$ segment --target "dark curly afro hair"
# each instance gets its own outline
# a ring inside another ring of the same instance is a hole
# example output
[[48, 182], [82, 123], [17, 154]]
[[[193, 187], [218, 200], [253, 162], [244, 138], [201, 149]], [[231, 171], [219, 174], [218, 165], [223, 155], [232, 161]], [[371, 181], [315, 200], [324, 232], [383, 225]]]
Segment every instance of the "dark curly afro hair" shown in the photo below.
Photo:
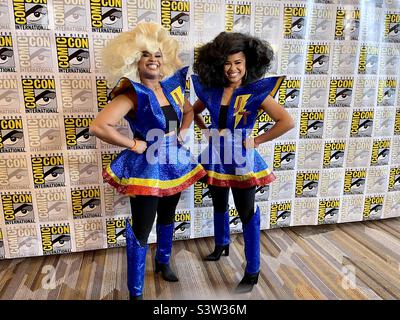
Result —
[[274, 55], [273, 50], [269, 43], [258, 38], [240, 33], [233, 33], [221, 32], [215, 39], [199, 48], [197, 58], [193, 66], [194, 72], [198, 74], [201, 83], [207, 87], [222, 87], [228, 84], [223, 72], [224, 64], [228, 56], [239, 52], [243, 52], [246, 58], [247, 77], [243, 79], [242, 85], [245, 85], [261, 78], [270, 67]]

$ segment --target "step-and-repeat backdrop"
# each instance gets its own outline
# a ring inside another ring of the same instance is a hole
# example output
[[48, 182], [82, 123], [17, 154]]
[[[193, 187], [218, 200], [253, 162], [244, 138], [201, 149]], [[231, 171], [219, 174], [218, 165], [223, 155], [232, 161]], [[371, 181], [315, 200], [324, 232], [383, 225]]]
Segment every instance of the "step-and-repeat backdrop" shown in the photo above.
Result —
[[[125, 219], [130, 216], [129, 199], [118, 194], [102, 180], [101, 171], [121, 150], [89, 136], [88, 127], [95, 116], [106, 104], [111, 85], [106, 83], [100, 53], [103, 46], [120, 32], [129, 30], [141, 21], [155, 21], [162, 24], [181, 44], [181, 56], [185, 64], [192, 64], [198, 46], [210, 40], [223, 30], [250, 33], [270, 42], [277, 54], [270, 73], [288, 75], [276, 97], [277, 101], [286, 108], [295, 121], [297, 127], [280, 138], [259, 147], [259, 151], [273, 168], [278, 179], [270, 186], [257, 188], [256, 200], [262, 210], [262, 229], [301, 225], [316, 225], [387, 218], [400, 215], [400, 110], [399, 103], [400, 1], [389, 0], [363, 1], [348, 0], [270, 1], [191, 0], [184, 1], [134, 0], [0, 0], [0, 259], [54, 254], [124, 246]], [[212, 202], [206, 184], [197, 183], [182, 194], [175, 220], [175, 240], [211, 236], [213, 232]], [[267, 114], [260, 114], [253, 134], [264, 133], [274, 124]], [[242, 228], [231, 199], [230, 220], [231, 232], [241, 232]], [[206, 145], [199, 131], [195, 126], [193, 147]], [[127, 125], [121, 121], [120, 132], [129, 136]], [[188, 93], [193, 103], [195, 96], [187, 80]], [[154, 229], [148, 241], [155, 242]], [[205, 112], [205, 122], [211, 121]]]

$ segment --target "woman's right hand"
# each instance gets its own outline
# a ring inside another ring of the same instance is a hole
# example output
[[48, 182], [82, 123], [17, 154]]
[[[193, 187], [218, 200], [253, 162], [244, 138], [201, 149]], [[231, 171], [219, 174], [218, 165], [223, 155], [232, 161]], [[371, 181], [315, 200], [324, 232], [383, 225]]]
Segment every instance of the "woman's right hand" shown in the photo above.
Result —
[[147, 142], [142, 140], [136, 139], [135, 138], [136, 144], [130, 149], [134, 152], [138, 154], [141, 154], [145, 152], [147, 148]]

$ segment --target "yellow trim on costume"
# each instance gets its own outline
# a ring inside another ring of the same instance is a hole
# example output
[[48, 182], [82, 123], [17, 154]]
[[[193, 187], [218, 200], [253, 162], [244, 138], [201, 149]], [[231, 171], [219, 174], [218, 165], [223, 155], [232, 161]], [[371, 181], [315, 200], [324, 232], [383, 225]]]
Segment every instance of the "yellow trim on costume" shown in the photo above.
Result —
[[274, 97], [282, 82], [284, 81], [285, 77], [286, 76], [279, 76], [279, 79], [278, 79], [276, 84], [274, 88], [272, 89], [274, 90], [271, 90], [270, 94], [273, 98]]
[[180, 185], [186, 181], [186, 180], [190, 179], [198, 173], [203, 170], [203, 167], [199, 164], [191, 171], [182, 177], [165, 181], [160, 180], [156, 179], [132, 178], [125, 178], [121, 179], [116, 176], [108, 165], [106, 168], [107, 173], [112, 177], [114, 181], [121, 185], [134, 185], [150, 187], [165, 189], [173, 188]]
[[273, 172], [268, 168], [266, 169], [258, 172], [254, 172], [248, 173], [244, 175], [239, 175], [223, 174], [212, 171], [207, 171], [208, 176], [220, 180], [227, 180], [244, 181], [255, 177], [256, 178], [258, 179], [264, 177], [268, 175]]

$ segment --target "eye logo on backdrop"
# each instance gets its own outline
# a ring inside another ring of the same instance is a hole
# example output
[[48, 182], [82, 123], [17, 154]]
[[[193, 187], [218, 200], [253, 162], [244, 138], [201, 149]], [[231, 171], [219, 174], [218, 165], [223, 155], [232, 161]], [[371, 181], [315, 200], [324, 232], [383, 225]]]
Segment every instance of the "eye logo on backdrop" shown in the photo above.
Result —
[[42, 114], [38, 115], [28, 115], [26, 120], [27, 124], [27, 130], [30, 150], [35, 152], [39, 151], [54, 150], [61, 150], [62, 146], [61, 141], [61, 131], [59, 117], [56, 115], [47, 115]]
[[20, 103], [19, 99], [18, 88], [18, 84], [20, 80], [16, 78], [16, 74], [9, 74], [0, 79], [0, 109], [2, 110], [2, 114], [10, 114], [14, 113], [18, 114], [22, 112]]
[[352, 115], [351, 128], [350, 136], [353, 137], [371, 137], [373, 128], [374, 112], [374, 110], [355, 110]]
[[360, 27], [360, 9], [350, 10], [346, 10], [341, 7], [336, 10], [335, 36], [335, 40], [358, 40]]
[[367, 196], [365, 199], [364, 203], [363, 216], [363, 220], [368, 220], [379, 219], [382, 217], [383, 211], [384, 200], [384, 196]]
[[307, 74], [327, 74], [329, 67], [329, 44], [311, 44], [307, 46], [307, 52], [305, 70]]
[[13, 117], [4, 117], [0, 122], [0, 153], [21, 152], [25, 152], [25, 145], [22, 118], [20, 117]]
[[101, 217], [101, 202], [100, 191], [99, 187], [91, 187], [81, 188], [77, 187], [71, 189], [71, 193], [73, 217], [75, 219], [91, 218], [96, 217]]
[[319, 178], [319, 172], [303, 172], [301, 171], [296, 174], [296, 181], [295, 196], [298, 197], [317, 197]]
[[294, 168], [295, 163], [296, 145], [295, 143], [279, 144], [279, 143], [275, 145], [274, 150], [274, 154], [273, 169], [276, 170], [293, 170]]
[[51, 42], [49, 34], [35, 32], [37, 33], [35, 35], [31, 35], [30, 32], [25, 32], [25, 34], [20, 34], [17, 36], [18, 52], [20, 68], [20, 72], [54, 72], [52, 57], [51, 46]]
[[400, 191], [400, 167], [392, 167], [390, 170], [389, 180], [389, 184], [388, 191]]
[[0, 72], [15, 72], [15, 61], [13, 43], [11, 34], [4, 33], [0, 33]]
[[274, 202], [271, 204], [270, 215], [270, 228], [276, 228], [288, 226], [290, 225], [291, 215], [292, 204], [289, 200], [284, 202]]
[[58, 62], [58, 71], [67, 73], [71, 72], [82, 73], [90, 73], [90, 67], [89, 42], [88, 37], [83, 35], [79, 36], [70, 36], [56, 35], [57, 60]]
[[14, 17], [15, 25], [15, 29], [38, 30], [48, 29], [49, 20], [48, 19], [48, 11], [47, 0], [34, 1], [26, 0], [13, 0]]
[[303, 111], [305, 112], [301, 112], [300, 133], [300, 138], [322, 138], [324, 119], [324, 112], [322, 111]]
[[42, 244], [43, 254], [46, 255], [57, 254], [71, 252], [71, 234], [70, 227], [69, 223], [60, 223], [62, 224], [48, 225], [42, 225], [40, 228]]
[[189, 32], [190, 24], [190, 3], [187, 1], [180, 1], [164, 0], [160, 2], [161, 6], [161, 23], [164, 28], [169, 31], [171, 35], [178, 36], [187, 36]]
[[73, 77], [69, 74], [70, 75], [60, 76], [61, 98], [62, 102], [62, 106], [64, 113], [75, 113], [79, 112], [83, 113], [88, 112], [93, 112], [94, 108], [93, 107], [92, 82], [90, 78], [86, 76], [79, 75], [79, 77]]
[[282, 105], [286, 108], [296, 108], [299, 106], [300, 100], [301, 78], [286, 79], [282, 82], [280, 89], [279, 87], [278, 99], [278, 103]]
[[358, 73], [361, 74], [372, 74], [376, 75], [378, 70], [378, 64], [379, 46], [375, 45], [376, 46], [372, 45], [363, 44], [360, 48], [360, 52], [358, 69]]
[[89, 133], [89, 127], [95, 116], [92, 115], [84, 116], [64, 116], [65, 133], [67, 149], [94, 149], [96, 146], [96, 138]]
[[14, 190], [29, 189], [31, 188], [28, 169], [27, 167], [28, 165], [27, 159], [25, 154], [12, 153], [5, 155], [0, 154], [0, 190]]
[[25, 111], [28, 113], [57, 113], [57, 107], [56, 90], [54, 77], [50, 78], [45, 78], [37, 77], [39, 78], [22, 77], [22, 85], [24, 100]]
[[126, 244], [126, 239], [125, 235], [126, 229], [126, 218], [119, 217], [117, 218], [110, 218], [106, 220], [107, 247], [109, 248], [118, 247], [122, 246]]
[[328, 200], [320, 200], [319, 203], [318, 220], [318, 224], [324, 224], [337, 223], [338, 221], [339, 214], [340, 200], [338, 199], [330, 199]]
[[332, 168], [343, 167], [345, 148], [346, 144], [345, 141], [334, 141], [330, 142], [325, 142], [324, 146], [323, 167], [324, 168]]
[[377, 105], [380, 106], [394, 106], [395, 104], [395, 96], [397, 83], [396, 79], [392, 78], [391, 79], [387, 78], [385, 79], [380, 79], [378, 84], [378, 88]]
[[123, 22], [122, 15], [122, 0], [90, 0], [91, 20], [92, 32], [113, 32], [118, 33], [122, 31]]
[[86, 185], [91, 184], [96, 184], [99, 180], [99, 172], [97, 162], [97, 153], [93, 151], [94, 152], [71, 151], [68, 155], [68, 164], [70, 180], [72, 186]]
[[329, 94], [328, 103], [328, 107], [350, 107], [352, 101], [353, 85], [353, 78], [334, 78], [330, 80]]
[[55, 155], [51, 154], [42, 156], [40, 155], [34, 156], [36, 155], [31, 156], [31, 162], [33, 173], [34, 188], [43, 188], [60, 187], [65, 186], [65, 180], [64, 159], [62, 155], [54, 154]]
[[36, 198], [37, 210], [40, 222], [47, 222], [56, 221], [67, 220], [69, 212], [67, 206], [67, 199], [66, 190], [62, 188], [59, 189], [53, 188], [51, 189], [38, 189], [36, 192]]
[[55, 0], [53, 0], [54, 19], [55, 29], [63, 31], [66, 30], [83, 31], [87, 30], [86, 14], [85, 1]]
[[385, 42], [399, 43], [400, 41], [400, 14], [398, 13], [388, 13], [385, 15], [384, 30], [384, 36], [383, 38]]
[[211, 193], [208, 187], [208, 185], [200, 181], [197, 181], [194, 185], [194, 207], [208, 207], [212, 206], [212, 202]]
[[150, 22], [152, 21], [157, 22], [157, 7], [159, 1], [155, 0], [147, 0], [145, 1], [130, 1], [126, 2], [127, 18], [128, 29], [130, 30], [140, 22]]
[[392, 140], [386, 139], [380, 139], [378, 140], [374, 140], [373, 143], [372, 147], [371, 164], [372, 166], [379, 165], [386, 165], [389, 163], [390, 147], [390, 141]]
[[344, 194], [346, 195], [363, 194], [365, 189], [366, 175], [366, 169], [352, 170], [354, 169], [346, 169], [344, 183]]
[[4, 217], [5, 224], [31, 223], [35, 223], [35, 220], [33, 207], [32, 196], [31, 192], [19, 192], [15, 193], [1, 193], [1, 200]]
[[231, 1], [227, 1], [229, 2], [225, 5], [225, 32], [234, 32], [249, 33], [251, 25], [250, 23], [251, 19], [251, 4], [249, 3], [238, 4]]
[[174, 234], [174, 240], [179, 240], [186, 239], [190, 238], [190, 234], [191, 216], [190, 211], [184, 211], [178, 211], [175, 213]]
[[283, 23], [284, 37], [286, 39], [304, 39], [306, 33], [307, 11], [304, 6], [285, 6], [284, 9]]

